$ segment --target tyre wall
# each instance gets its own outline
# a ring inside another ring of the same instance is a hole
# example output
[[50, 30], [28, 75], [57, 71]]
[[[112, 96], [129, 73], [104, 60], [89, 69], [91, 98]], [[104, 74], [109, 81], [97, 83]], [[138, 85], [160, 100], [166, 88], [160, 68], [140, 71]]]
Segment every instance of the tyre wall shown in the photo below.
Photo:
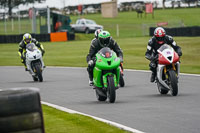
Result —
[[42, 110], [40, 99], [40, 97], [38, 89], [34, 88], [17, 88], [13, 89], [8, 89], [1, 91], [0, 92], [0, 132], [3, 133], [10, 133], [8, 132], [16, 133], [20, 132], [27, 133], [43, 133], [45, 132], [44, 128], [44, 124]]

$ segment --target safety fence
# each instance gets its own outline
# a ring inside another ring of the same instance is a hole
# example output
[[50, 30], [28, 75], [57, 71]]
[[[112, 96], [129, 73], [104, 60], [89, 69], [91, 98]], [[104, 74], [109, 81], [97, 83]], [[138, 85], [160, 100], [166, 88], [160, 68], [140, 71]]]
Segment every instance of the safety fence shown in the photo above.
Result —
[[[57, 38], [56, 42], [57, 41], [62, 41], [75, 40], [75, 34], [70, 32], [54, 32], [56, 33], [44, 34], [31, 34], [33, 38], [35, 38], [40, 42], [44, 42], [55, 41], [55, 38]], [[18, 34], [20, 35], [0, 35], [0, 43], [19, 43], [22, 39], [23, 38], [23, 34]], [[58, 35], [62, 35], [61, 34], [65, 36], [63, 36], [58, 38]]]
[[[167, 34], [173, 36], [200, 36], [200, 26], [195, 26], [191, 27], [186, 27], [172, 28], [165, 28]], [[154, 31], [156, 27], [150, 27], [149, 31], [149, 35], [152, 36], [153, 36], [154, 32]]]

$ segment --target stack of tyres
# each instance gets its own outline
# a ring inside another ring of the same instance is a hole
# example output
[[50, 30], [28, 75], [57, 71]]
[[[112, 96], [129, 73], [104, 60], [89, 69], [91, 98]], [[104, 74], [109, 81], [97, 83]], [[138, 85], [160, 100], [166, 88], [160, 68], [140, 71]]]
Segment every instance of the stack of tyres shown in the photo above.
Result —
[[0, 92], [0, 133], [8, 133], [12, 132], [13, 133], [43, 133], [45, 132], [42, 112], [40, 100], [40, 97], [38, 89], [34, 88], [25, 88], [23, 89], [19, 88], [16, 88], [12, 89], [8, 89], [1, 91]]

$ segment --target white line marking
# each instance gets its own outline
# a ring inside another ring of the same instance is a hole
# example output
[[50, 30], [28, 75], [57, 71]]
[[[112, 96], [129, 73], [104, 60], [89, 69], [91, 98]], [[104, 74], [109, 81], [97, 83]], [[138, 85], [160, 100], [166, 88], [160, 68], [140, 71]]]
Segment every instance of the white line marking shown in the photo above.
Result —
[[90, 117], [97, 120], [108, 124], [119, 128], [123, 130], [124, 130], [135, 133], [144, 133], [144, 132], [128, 127], [118, 123], [114, 122], [104, 119], [90, 115], [86, 114], [76, 111], [60, 106], [46, 102], [42, 101], [42, 104], [49, 106], [62, 111], [73, 114], [78, 114]]

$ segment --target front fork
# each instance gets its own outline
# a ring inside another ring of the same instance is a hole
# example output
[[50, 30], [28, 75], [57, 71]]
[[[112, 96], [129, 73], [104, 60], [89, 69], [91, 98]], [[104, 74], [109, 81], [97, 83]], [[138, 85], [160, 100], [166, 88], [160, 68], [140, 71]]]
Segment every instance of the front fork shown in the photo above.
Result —
[[115, 87], [118, 88], [118, 84], [116, 75], [111, 73], [106, 73], [108, 74], [103, 75], [103, 83], [105, 88], [108, 88], [108, 81], [107, 77], [110, 76], [112, 76], [114, 80]]

